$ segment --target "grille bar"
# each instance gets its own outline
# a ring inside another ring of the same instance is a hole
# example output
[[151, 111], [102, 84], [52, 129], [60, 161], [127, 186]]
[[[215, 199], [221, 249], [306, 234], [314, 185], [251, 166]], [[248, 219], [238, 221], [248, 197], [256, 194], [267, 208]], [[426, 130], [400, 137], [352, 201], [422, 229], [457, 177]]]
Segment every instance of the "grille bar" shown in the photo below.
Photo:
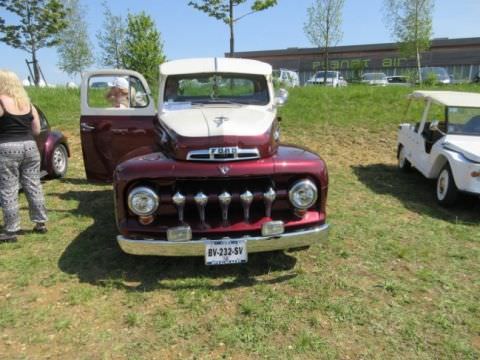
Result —
[[221, 211], [222, 222], [223, 226], [228, 226], [229, 222], [229, 207], [234, 200], [240, 202], [243, 208], [244, 222], [248, 223], [250, 220], [250, 207], [254, 201], [258, 202], [263, 200], [264, 204], [265, 217], [271, 217], [271, 211], [274, 200], [280, 198], [287, 198], [287, 192], [281, 190], [277, 192], [271, 187], [265, 193], [259, 192], [253, 193], [248, 190], [242, 193], [231, 194], [225, 191], [219, 194], [206, 194], [199, 192], [194, 195], [185, 195], [178, 191], [168, 200], [164, 196], [162, 198], [175, 205], [179, 221], [184, 224], [184, 208], [186, 203], [193, 202], [196, 204], [200, 221], [203, 227], [207, 226], [206, 222], [207, 214], [207, 203], [217, 203]]

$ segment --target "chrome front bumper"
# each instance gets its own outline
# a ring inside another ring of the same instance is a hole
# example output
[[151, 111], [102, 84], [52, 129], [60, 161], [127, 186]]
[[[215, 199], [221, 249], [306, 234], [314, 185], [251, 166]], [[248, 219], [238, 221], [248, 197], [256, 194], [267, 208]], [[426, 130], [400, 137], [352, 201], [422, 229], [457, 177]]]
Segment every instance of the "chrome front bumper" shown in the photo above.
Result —
[[[180, 242], [171, 242], [163, 240], [143, 239], [139, 240], [135, 240], [119, 235], [117, 241], [121, 249], [126, 253], [134, 255], [173, 256], [204, 256], [206, 243], [211, 240], [205, 239]], [[312, 245], [327, 238], [330, 225], [326, 224], [321, 226], [282, 234], [277, 236], [265, 237], [251, 237], [227, 238], [224, 240], [246, 240], [248, 253], [264, 252], [271, 251], [297, 248]]]

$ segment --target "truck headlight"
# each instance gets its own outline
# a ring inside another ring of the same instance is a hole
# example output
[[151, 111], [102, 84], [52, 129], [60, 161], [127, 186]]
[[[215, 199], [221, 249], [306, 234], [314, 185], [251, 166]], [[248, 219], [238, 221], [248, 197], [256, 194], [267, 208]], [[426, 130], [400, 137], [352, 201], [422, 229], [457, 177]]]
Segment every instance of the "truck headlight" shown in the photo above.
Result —
[[297, 209], [306, 210], [314, 205], [317, 200], [318, 196], [318, 192], [317, 188], [313, 182], [309, 180], [305, 179], [296, 182], [291, 188], [289, 192], [289, 199], [292, 205]]
[[130, 210], [135, 214], [139, 216], [146, 216], [151, 215], [158, 209], [159, 203], [159, 199], [157, 194], [150, 188], [141, 186], [135, 188], [129, 193], [128, 200], [128, 205]]

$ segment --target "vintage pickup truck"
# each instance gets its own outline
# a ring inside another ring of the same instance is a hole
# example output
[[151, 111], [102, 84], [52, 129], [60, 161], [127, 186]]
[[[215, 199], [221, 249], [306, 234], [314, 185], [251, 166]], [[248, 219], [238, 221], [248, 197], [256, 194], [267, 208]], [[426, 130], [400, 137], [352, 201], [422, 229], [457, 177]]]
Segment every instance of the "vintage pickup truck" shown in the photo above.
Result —
[[[147, 82], [139, 73], [126, 70], [105, 70], [85, 73], [81, 90], [81, 136], [84, 161], [87, 178], [92, 181], [113, 182], [119, 245], [124, 252], [137, 255], [182, 256], [205, 256], [206, 265], [246, 262], [250, 253], [307, 247], [327, 237], [326, 209], [328, 178], [326, 165], [319, 156], [303, 148], [280, 144], [280, 131], [277, 107], [285, 101], [285, 97], [275, 97], [271, 66], [262, 62], [241, 59], [205, 58], [170, 61], [161, 65], [157, 113]], [[128, 103], [120, 106], [111, 99], [112, 88], [128, 82]], [[111, 88], [98, 88], [91, 85], [100, 82], [109, 84]]]

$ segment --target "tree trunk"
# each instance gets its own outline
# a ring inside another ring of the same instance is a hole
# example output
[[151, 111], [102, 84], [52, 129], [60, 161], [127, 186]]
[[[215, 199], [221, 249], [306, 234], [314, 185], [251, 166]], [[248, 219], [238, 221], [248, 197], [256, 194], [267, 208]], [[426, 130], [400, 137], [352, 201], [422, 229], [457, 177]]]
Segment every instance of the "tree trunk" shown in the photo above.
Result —
[[229, 9], [229, 13], [230, 19], [229, 17], [230, 36], [230, 57], [233, 57], [234, 51], [234, 21], [233, 14], [234, 16], [233, 7], [233, 0], [230, 0]]
[[419, 83], [421, 85], [423, 81], [421, 71], [421, 58], [420, 53], [418, 47], [417, 47], [416, 51], [417, 69], [418, 73]]
[[40, 74], [38, 65], [38, 61], [36, 55], [36, 49], [34, 44], [32, 47], [32, 59], [33, 71], [34, 79], [33, 79], [35, 86], [37, 86], [38, 87], [40, 83]]
[[324, 66], [324, 86], [327, 86], [327, 79], [329, 63], [329, 54], [328, 49], [326, 46], [324, 52], [325, 50], [324, 57], [325, 55]]

